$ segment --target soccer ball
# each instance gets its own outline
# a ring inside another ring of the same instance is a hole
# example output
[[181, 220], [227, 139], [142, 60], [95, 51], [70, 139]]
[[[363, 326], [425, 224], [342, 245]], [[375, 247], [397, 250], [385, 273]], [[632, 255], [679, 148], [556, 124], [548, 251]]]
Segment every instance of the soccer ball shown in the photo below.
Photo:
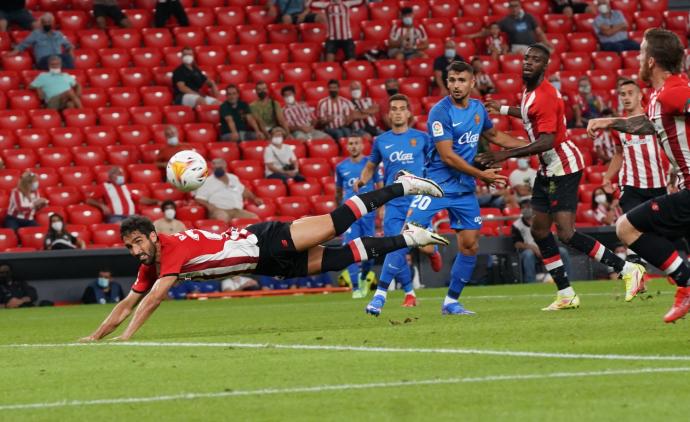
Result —
[[189, 192], [197, 189], [203, 184], [207, 177], [208, 171], [207, 163], [204, 157], [198, 153], [192, 150], [183, 150], [173, 155], [168, 162], [166, 171], [167, 181], [178, 189], [183, 192]]

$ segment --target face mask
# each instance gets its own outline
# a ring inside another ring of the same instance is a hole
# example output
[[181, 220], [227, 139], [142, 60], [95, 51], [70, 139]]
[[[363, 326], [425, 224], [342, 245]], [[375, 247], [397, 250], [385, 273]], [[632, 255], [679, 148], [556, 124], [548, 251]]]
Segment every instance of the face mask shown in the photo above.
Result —
[[118, 175], [115, 180], [115, 184], [119, 185], [123, 185], [125, 181], [125, 179], [123, 175]]
[[52, 29], [52, 25], [48, 24], [47, 25], [43, 25], [42, 27], [45, 33], [46, 32], [50, 32]]
[[625, 260], [626, 260], [627, 256], [628, 255], [624, 252], [618, 252], [617, 254], [616, 252], [616, 257], [617, 255], [620, 259]]
[[174, 137], [168, 138], [167, 143], [171, 146], [175, 146], [179, 144], [179, 138], [175, 136]]
[[355, 89], [351, 91], [351, 92], [353, 99], [357, 99], [361, 98], [361, 95], [362, 93], [360, 89]]
[[36, 191], [37, 190], [39, 186], [39, 182], [38, 181], [34, 181], [33, 183], [32, 181], [31, 189], [32, 191]]
[[533, 210], [530, 208], [529, 208], [522, 210], [522, 212], [521, 213], [523, 218], [528, 219], [532, 218], [533, 214]]
[[559, 91], [561, 90], [561, 82], [559, 81], [552, 81], [551, 83], [554, 88]]
[[56, 221], [52, 223], [51, 222], [51, 227], [54, 231], [59, 232], [61, 232], [63, 227], [63, 223], [60, 221]]
[[49, 71], [52, 74], [60, 74], [61, 72], [61, 68], [50, 68]]
[[580, 86], [580, 88], [579, 88], [581, 92], [587, 94], [591, 92], [591, 87], [588, 85], [582, 85], [584, 86]]
[[267, 96], [267, 92], [263, 91], [259, 91], [261, 92], [257, 92], [257, 94], [258, 98], [262, 100], [266, 98]]
[[175, 209], [170, 208], [163, 210], [164, 216], [165, 218], [169, 220], [173, 220], [175, 217], [176, 213]]
[[392, 96], [398, 93], [398, 89], [396, 88], [389, 88], [391, 89], [386, 89], [387, 94], [390, 96]]
[[402, 20], [403, 24], [407, 26], [411, 26], [413, 22], [413, 18], [411, 17], [404, 17]]
[[455, 49], [452, 49], [448, 48], [447, 50], [446, 48], [444, 54], [447, 59], [451, 59], [455, 57], [456, 53]]
[[194, 59], [192, 55], [183, 55], [182, 58], [182, 62], [186, 65], [190, 65], [193, 63]]
[[332, 98], [337, 98], [338, 94], [338, 91], [329, 91], [329, 96]]
[[224, 176], [225, 174], [225, 170], [221, 167], [217, 167], [219, 168], [214, 168], [214, 169], [213, 173], [215, 177], [220, 178]]
[[107, 287], [109, 283], [109, 279], [105, 277], [98, 277], [97, 282], [98, 286], [101, 288], [105, 288]]
[[600, 4], [598, 7], [598, 11], [602, 14], [607, 14], [609, 11], [609, 6], [605, 4]]
[[602, 205], [600, 204], [604, 204], [607, 202], [607, 198], [605, 194], [599, 194], [594, 197], [596, 203]]
[[527, 160], [525, 159], [518, 159], [517, 162], [518, 169], [519, 168], [523, 170], [527, 169], [529, 164]]
[[520, 12], [518, 14], [518, 19], [522, 19], [523, 18], [525, 14], [524, 10], [520, 10]]
[[271, 139], [272, 144], [277, 146], [282, 145], [283, 141], [283, 137], [281, 136], [276, 136]]
[[286, 103], [291, 105], [295, 103], [295, 97], [291, 95], [284, 98]]

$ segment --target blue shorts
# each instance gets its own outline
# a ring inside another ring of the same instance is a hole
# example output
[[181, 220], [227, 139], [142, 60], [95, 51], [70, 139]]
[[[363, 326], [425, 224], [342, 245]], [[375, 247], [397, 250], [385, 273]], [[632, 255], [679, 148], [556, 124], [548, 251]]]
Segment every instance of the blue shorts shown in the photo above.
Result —
[[343, 243], [346, 243], [355, 239], [366, 236], [371, 237], [375, 236], [375, 212], [370, 212], [354, 222], [343, 235]]
[[384, 213], [383, 226], [384, 236], [392, 236], [400, 234], [402, 231], [411, 201], [411, 197], [404, 197], [405, 201], [399, 201], [403, 198], [396, 199], [394, 203], [389, 202], [385, 207]]
[[480, 230], [482, 221], [478, 200], [474, 192], [466, 192], [462, 193], [447, 193], [443, 198], [437, 198], [419, 195], [415, 196], [411, 203], [409, 212], [406, 221], [415, 223], [425, 227], [429, 226], [434, 215], [443, 209], [447, 209], [449, 214], [451, 228], [458, 230]]

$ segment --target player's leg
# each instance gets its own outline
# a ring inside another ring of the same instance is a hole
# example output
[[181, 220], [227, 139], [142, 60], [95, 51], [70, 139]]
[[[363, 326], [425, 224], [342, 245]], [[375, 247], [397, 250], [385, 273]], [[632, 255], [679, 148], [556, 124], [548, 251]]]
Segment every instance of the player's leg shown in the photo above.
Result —
[[[342, 237], [343, 239], [343, 246], [354, 240], [363, 236], [362, 224], [368, 216], [368, 214], [361, 219], [354, 222], [345, 232]], [[352, 287], [352, 295], [354, 299], [360, 292], [359, 280], [360, 264], [356, 263], [348, 265], [347, 269], [350, 279]]]
[[622, 216], [617, 222], [616, 229], [618, 237], [634, 251], [653, 265], [662, 270], [676, 282], [678, 288], [674, 305], [664, 318], [665, 322], [672, 322], [684, 316], [690, 309], [690, 289], [688, 285], [690, 281], [690, 270], [679, 256], [671, 239], [686, 235], [690, 222], [690, 192], [682, 191], [672, 195], [667, 195], [648, 201]]
[[303, 251], [332, 239], [344, 233], [353, 222], [391, 200], [406, 195], [426, 194], [433, 196], [443, 196], [443, 191], [435, 182], [409, 174], [403, 174], [396, 178], [395, 183], [373, 191], [350, 197], [344, 203], [329, 214], [299, 219], [292, 223], [290, 230], [295, 247], [299, 251]]
[[[375, 261], [371, 260], [366, 260], [360, 263], [360, 273], [359, 286], [362, 297], [366, 297], [369, 292], [370, 286], [367, 281], [367, 277]], [[376, 213], [370, 213], [361, 220], [362, 233], [362, 237], [375, 237], [376, 231]], [[419, 249], [424, 249], [436, 246], [426, 246]]]

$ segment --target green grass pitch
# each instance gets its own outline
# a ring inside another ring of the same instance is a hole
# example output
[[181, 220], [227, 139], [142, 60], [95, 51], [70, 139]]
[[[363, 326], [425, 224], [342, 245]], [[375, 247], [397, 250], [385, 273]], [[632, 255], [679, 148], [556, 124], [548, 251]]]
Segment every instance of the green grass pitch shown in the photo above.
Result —
[[673, 288], [664, 281], [653, 281], [645, 297], [625, 304], [620, 283], [604, 282], [575, 283], [583, 304], [579, 310], [546, 313], [539, 310], [553, 299], [553, 285], [525, 285], [466, 288], [463, 303], [479, 314], [473, 317], [441, 317], [442, 288], [420, 291], [420, 306], [411, 310], [399, 307], [403, 297], [398, 291], [390, 295], [381, 318], [364, 315], [365, 300], [352, 300], [347, 294], [164, 303], [129, 344], [73, 345], [77, 338], [89, 334], [109, 311], [111, 306], [87, 306], [9, 310], [0, 312], [0, 420], [129, 420], [144, 421], [193, 420], [284, 421], [288, 420], [399, 421], [455, 420], [474, 421], [688, 421], [690, 410], [690, 320], [667, 326], [661, 319], [673, 300]]

